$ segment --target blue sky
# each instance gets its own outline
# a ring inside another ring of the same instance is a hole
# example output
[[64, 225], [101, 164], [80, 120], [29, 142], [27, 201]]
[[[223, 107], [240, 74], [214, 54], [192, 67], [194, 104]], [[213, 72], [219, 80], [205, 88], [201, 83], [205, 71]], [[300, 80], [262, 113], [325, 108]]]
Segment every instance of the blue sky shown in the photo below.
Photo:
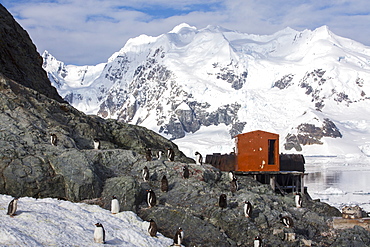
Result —
[[297, 0], [293, 1], [279, 0], [189, 0], [152, 0], [148, 1], [138, 0], [9, 0], [0, 0], [0, 1], [30, 35], [41, 54], [46, 49], [59, 60], [67, 64], [86, 65], [92, 65], [106, 61], [115, 52], [121, 49], [128, 40], [141, 34], [156, 36], [170, 31], [178, 24], [185, 22], [198, 28], [203, 28], [209, 25], [217, 25], [230, 29], [252, 34], [271, 34], [287, 27], [300, 31], [306, 29], [314, 29], [323, 25], [327, 25], [331, 31], [338, 35], [355, 40], [369, 46], [370, 42], [370, 5], [368, 0]]

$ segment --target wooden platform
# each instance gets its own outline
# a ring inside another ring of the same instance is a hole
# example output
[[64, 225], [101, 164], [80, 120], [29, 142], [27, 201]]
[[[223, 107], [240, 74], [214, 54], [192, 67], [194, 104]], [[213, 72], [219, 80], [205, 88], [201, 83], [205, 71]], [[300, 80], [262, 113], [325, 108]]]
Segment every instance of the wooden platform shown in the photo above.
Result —
[[334, 217], [333, 220], [333, 228], [336, 229], [345, 229], [352, 228], [357, 225], [358, 226], [360, 226], [369, 231], [370, 231], [370, 218], [351, 219], [345, 219], [341, 217]]
[[297, 171], [251, 171], [245, 172], [239, 171], [235, 171], [235, 175], [255, 176], [253, 177], [260, 182], [265, 183], [269, 183], [274, 192], [277, 188], [282, 194], [288, 190], [290, 190], [293, 192], [299, 192], [304, 193], [305, 191], [304, 182], [303, 177], [308, 174], [303, 172]]

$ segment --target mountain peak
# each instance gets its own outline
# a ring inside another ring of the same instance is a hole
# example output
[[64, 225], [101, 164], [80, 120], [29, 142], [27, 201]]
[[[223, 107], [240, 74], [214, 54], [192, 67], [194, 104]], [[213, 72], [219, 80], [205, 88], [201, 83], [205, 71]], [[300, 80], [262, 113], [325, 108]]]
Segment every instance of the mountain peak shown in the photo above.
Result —
[[186, 23], [182, 23], [178, 25], [173, 28], [169, 33], [180, 33], [182, 29], [190, 29], [197, 30], [197, 28]]

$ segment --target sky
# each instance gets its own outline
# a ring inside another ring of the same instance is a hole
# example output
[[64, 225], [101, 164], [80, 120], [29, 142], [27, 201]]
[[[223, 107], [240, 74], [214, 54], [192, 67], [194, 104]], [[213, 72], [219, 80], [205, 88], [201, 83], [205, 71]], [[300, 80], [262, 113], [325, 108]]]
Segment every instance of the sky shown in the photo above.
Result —
[[144, 34], [154, 36], [169, 32], [177, 25], [185, 22], [200, 29], [210, 25], [218, 25], [228, 29], [250, 34], [272, 34], [287, 27], [300, 31], [307, 29], [312, 30], [323, 25], [327, 25], [331, 31], [340, 36], [352, 39], [368, 46], [370, 45], [370, 5], [367, 0], [296, 0], [292, 1], [280, 0], [155, 0], [148, 1], [135, 0], [5, 0], [0, 1], [28, 33], [41, 54], [46, 49], [59, 60], [67, 64], [80, 65], [93, 65], [106, 62], [113, 53], [118, 51], [124, 46], [128, 39]]

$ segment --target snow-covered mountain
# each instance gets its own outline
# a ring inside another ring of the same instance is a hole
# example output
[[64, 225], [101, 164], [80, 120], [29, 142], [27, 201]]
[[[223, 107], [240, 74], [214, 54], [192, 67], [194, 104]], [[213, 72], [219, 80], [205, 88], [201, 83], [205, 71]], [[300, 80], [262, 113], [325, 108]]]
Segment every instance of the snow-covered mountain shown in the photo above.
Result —
[[280, 134], [280, 152], [301, 152], [307, 155], [370, 155], [370, 48], [352, 40], [340, 37], [334, 34], [325, 26], [312, 30], [297, 31], [287, 28], [271, 35], [253, 35], [225, 29], [217, 26], [211, 26], [201, 29], [184, 24], [180, 24], [171, 31], [157, 37], [143, 35], [129, 40], [120, 51], [112, 55], [106, 63], [93, 66], [80, 66], [66, 65], [56, 59], [46, 50], [43, 55], [45, 68], [52, 83], [63, 97], [78, 109], [90, 114], [97, 114], [105, 118], [115, 118], [121, 121], [141, 125], [153, 130], [174, 141], [186, 155], [193, 157], [196, 150], [206, 154], [216, 152], [231, 152], [234, 145], [232, 137], [237, 134], [259, 129]]

